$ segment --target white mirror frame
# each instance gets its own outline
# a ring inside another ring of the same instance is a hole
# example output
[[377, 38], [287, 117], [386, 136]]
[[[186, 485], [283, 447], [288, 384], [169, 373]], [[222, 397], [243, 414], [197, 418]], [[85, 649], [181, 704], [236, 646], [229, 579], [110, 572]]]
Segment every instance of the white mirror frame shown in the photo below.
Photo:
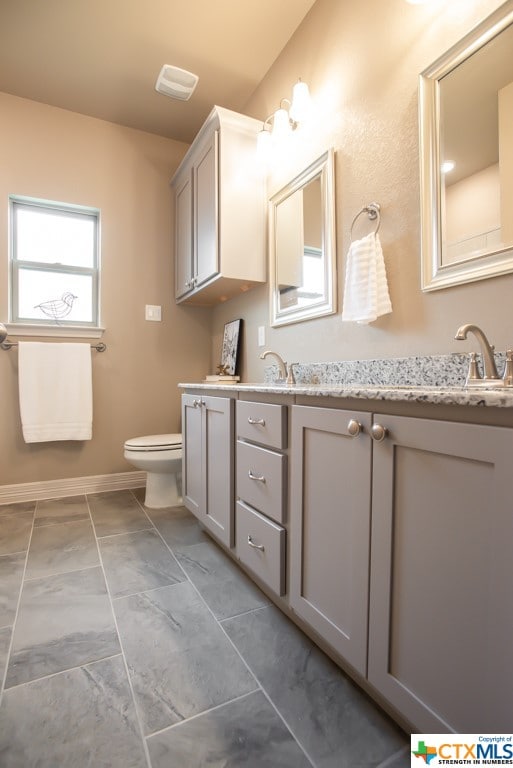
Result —
[[[269, 252], [270, 274], [270, 325], [276, 327], [336, 313], [336, 260], [335, 221], [334, 156], [334, 150], [330, 148], [269, 200]], [[278, 204], [319, 176], [321, 181], [321, 200], [323, 217], [322, 226], [322, 252], [324, 260], [325, 290], [323, 300], [302, 308], [280, 309], [280, 295], [277, 282], [276, 221]]]
[[513, 247], [502, 248], [463, 262], [446, 265], [442, 265], [442, 194], [440, 164], [440, 82], [442, 78], [496, 36], [513, 22], [513, 0], [509, 0], [436, 61], [420, 75], [419, 93], [420, 154], [421, 216], [421, 258], [422, 262], [421, 285], [423, 291], [431, 291], [513, 272]]

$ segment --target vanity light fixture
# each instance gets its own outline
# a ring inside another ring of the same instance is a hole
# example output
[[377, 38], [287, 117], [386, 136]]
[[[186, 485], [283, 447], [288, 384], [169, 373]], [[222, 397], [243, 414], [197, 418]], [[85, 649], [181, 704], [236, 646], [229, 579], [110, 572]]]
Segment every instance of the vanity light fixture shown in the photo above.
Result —
[[298, 125], [306, 120], [311, 110], [311, 100], [308, 85], [300, 79], [293, 87], [292, 101], [286, 98], [281, 99], [279, 108], [263, 122], [263, 126], [257, 137], [257, 151], [260, 156], [267, 157], [273, 140], [277, 142], [287, 138]]

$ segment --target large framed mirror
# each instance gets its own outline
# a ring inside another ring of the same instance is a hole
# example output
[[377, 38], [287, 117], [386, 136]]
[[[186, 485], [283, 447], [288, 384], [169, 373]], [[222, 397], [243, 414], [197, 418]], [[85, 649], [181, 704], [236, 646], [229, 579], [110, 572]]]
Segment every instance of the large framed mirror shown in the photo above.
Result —
[[336, 281], [334, 191], [334, 151], [330, 149], [272, 197], [269, 203], [270, 304], [271, 312], [271, 325], [275, 327], [333, 313], [336, 311]]
[[429, 291], [513, 272], [513, 0], [509, 0], [420, 75], [419, 96], [420, 118], [422, 290]]

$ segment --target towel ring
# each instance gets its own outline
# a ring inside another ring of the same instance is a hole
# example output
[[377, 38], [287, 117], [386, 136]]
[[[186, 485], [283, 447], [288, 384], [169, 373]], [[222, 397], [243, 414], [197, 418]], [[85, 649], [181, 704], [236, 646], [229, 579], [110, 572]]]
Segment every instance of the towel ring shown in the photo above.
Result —
[[369, 220], [376, 221], [376, 226], [373, 234], [377, 234], [380, 226], [380, 204], [375, 202], [371, 202], [360, 210], [353, 219], [350, 230], [350, 234], [351, 242], [353, 239], [353, 228], [357, 220], [362, 214], [367, 213]]

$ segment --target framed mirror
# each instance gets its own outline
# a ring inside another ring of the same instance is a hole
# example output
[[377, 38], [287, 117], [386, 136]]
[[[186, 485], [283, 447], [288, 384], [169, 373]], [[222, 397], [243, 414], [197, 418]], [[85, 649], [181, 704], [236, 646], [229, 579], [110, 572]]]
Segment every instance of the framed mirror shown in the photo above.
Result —
[[420, 129], [422, 275], [422, 290], [429, 291], [513, 272], [513, 0], [509, 0], [420, 75], [419, 91]]
[[272, 197], [269, 203], [269, 229], [271, 325], [275, 327], [330, 314], [336, 312], [334, 181], [334, 153], [331, 148]]

